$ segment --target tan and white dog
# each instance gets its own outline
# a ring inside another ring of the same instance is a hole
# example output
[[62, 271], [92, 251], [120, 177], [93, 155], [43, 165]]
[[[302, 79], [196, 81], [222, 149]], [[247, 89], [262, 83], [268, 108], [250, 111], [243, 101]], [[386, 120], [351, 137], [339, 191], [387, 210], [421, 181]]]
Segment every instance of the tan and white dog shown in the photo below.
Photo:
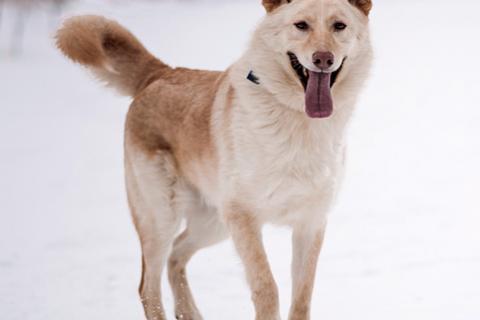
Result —
[[[219, 242], [231, 236], [244, 266], [258, 320], [280, 320], [278, 292], [262, 242], [262, 225], [269, 223], [289, 226], [293, 229], [292, 299], [289, 320], [310, 319], [310, 306], [317, 262], [324, 235], [328, 212], [341, 182], [344, 169], [346, 127], [351, 117], [357, 97], [369, 71], [372, 54], [369, 34], [368, 15], [372, 5], [370, 0], [262, 0], [267, 13], [256, 30], [249, 47], [242, 57], [225, 72], [202, 71], [179, 68], [174, 69], [152, 56], [133, 35], [115, 22], [96, 16], [84, 16], [68, 19], [57, 35], [57, 46], [71, 59], [87, 66], [100, 78], [134, 99], [128, 114], [125, 133], [125, 165], [129, 204], [143, 250], [143, 268], [140, 293], [148, 319], [166, 319], [161, 299], [161, 277], [164, 266], [168, 264], [168, 277], [174, 294], [177, 319], [194, 320], [202, 319], [193, 299], [186, 277], [186, 264], [198, 250]], [[175, 240], [183, 218], [188, 226]]]

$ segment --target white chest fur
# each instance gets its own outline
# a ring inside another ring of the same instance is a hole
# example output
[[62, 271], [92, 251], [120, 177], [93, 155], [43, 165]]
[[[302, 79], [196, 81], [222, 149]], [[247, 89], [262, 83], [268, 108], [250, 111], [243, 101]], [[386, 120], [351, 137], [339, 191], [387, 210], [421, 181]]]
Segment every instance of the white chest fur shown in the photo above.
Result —
[[240, 192], [247, 201], [253, 203], [264, 220], [282, 224], [291, 224], [298, 216], [298, 211], [306, 211], [307, 207], [319, 214], [324, 214], [325, 208], [329, 206], [343, 175], [344, 141], [344, 121], [335, 116], [329, 119], [317, 120], [310, 119], [304, 114], [279, 106], [263, 108], [254, 112], [242, 112], [235, 115], [234, 122], [239, 124], [234, 135], [233, 162], [231, 169], [235, 171], [235, 189]]

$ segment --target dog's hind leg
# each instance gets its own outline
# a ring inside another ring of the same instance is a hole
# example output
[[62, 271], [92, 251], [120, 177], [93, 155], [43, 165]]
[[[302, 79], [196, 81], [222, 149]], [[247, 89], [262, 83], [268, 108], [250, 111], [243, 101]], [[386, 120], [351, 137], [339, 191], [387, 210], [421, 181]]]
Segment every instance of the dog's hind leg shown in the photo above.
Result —
[[159, 151], [154, 154], [147, 154], [129, 146], [127, 141], [125, 164], [126, 170], [126, 179], [129, 202], [134, 222], [141, 241], [142, 253], [142, 276], [139, 290], [146, 316], [148, 320], [165, 320], [166, 316], [163, 307], [161, 296], [161, 277], [172, 242], [179, 228], [181, 217], [174, 209], [173, 203], [175, 195], [175, 189], [177, 181], [176, 172], [171, 154], [167, 151]]
[[188, 282], [186, 274], [186, 265], [194, 254], [199, 250], [206, 247], [211, 246], [227, 238], [228, 234], [226, 228], [220, 220], [216, 210], [202, 205], [200, 200], [199, 200], [185, 208], [188, 220], [186, 229], [175, 241], [171, 255], [168, 264], [168, 276], [175, 299], [175, 311], [177, 319], [188, 320], [201, 320], [202, 318], [194, 301]]

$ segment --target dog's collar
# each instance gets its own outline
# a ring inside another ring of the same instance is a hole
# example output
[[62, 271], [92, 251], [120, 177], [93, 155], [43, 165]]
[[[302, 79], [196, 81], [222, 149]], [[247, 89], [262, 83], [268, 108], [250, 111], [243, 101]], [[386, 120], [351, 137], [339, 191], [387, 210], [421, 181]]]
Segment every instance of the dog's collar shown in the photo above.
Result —
[[249, 72], [246, 78], [246, 79], [257, 85], [260, 85], [260, 81], [258, 77], [254, 74], [253, 70], [249, 71]]

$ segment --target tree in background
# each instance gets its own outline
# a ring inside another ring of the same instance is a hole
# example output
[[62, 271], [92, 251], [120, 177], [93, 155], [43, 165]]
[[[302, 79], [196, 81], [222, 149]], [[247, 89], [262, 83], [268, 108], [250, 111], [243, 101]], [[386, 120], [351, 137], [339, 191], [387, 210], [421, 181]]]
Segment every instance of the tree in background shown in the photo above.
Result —
[[13, 26], [10, 43], [10, 51], [12, 55], [19, 55], [22, 53], [25, 28], [26, 22], [31, 14], [46, 8], [49, 12], [49, 18], [51, 27], [60, 15], [65, 5], [73, 0], [0, 0], [0, 28], [2, 27], [2, 23], [4, 19], [3, 16], [6, 6], [14, 11]]

